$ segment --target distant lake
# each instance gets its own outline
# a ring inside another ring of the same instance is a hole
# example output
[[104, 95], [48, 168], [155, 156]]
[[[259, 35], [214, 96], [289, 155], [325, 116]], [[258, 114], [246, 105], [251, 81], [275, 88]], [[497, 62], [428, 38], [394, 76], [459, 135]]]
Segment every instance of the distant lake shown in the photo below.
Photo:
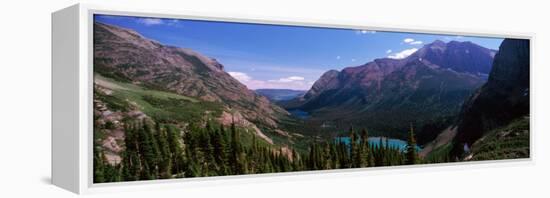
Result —
[[310, 117], [310, 114], [308, 112], [300, 110], [301, 109], [292, 109], [294, 110], [289, 110], [289, 113], [293, 114], [292, 115], [301, 119], [306, 119]]
[[[388, 142], [389, 146], [394, 148], [398, 148], [403, 151], [405, 151], [406, 150], [407, 142], [403, 140], [398, 139], [388, 138]], [[368, 139], [369, 145], [378, 147], [379, 145], [380, 147], [380, 139], [382, 139], [382, 145], [386, 146], [386, 138], [380, 137], [369, 137]], [[336, 140], [344, 143], [347, 145], [349, 145], [351, 140], [350, 141], [350, 137], [337, 137]], [[417, 147], [417, 151], [420, 151], [421, 149], [418, 145]]]

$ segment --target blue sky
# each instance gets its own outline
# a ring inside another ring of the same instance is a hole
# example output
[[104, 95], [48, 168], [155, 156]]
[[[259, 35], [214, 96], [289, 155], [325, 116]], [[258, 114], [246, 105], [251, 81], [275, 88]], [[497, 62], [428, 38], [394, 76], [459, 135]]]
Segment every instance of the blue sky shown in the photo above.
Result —
[[251, 89], [266, 88], [281, 88], [301, 90], [307, 90], [326, 71], [333, 69], [340, 70], [346, 67], [362, 65], [375, 59], [384, 57], [397, 58], [403, 58], [423, 46], [436, 40], [448, 42], [452, 40], [461, 41], [470, 41], [482, 46], [492, 49], [497, 49], [501, 42], [502, 38], [470, 37], [451, 35], [441, 35], [361, 30], [288, 26], [188, 20], [165, 19], [104, 15], [96, 15], [94, 20], [101, 22], [135, 30], [144, 36], [157, 41], [163, 44], [192, 49], [205, 55], [216, 59], [225, 66], [227, 72]]

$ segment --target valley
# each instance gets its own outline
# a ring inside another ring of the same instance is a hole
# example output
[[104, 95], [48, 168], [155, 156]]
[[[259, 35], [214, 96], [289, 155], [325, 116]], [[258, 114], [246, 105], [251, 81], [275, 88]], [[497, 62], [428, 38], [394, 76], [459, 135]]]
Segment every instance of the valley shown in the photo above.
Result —
[[[289, 77], [262, 81], [242, 73], [228, 72], [222, 61], [208, 56], [191, 49], [166, 45], [146, 37], [134, 30], [95, 21], [94, 28], [94, 183], [283, 172], [404, 165], [529, 157], [529, 46], [522, 40], [504, 39], [498, 51], [467, 41], [434, 41], [423, 45], [403, 58], [380, 57], [366, 63], [334, 69], [327, 69], [311, 82], [295, 74]], [[251, 86], [267, 85], [261, 89]]]

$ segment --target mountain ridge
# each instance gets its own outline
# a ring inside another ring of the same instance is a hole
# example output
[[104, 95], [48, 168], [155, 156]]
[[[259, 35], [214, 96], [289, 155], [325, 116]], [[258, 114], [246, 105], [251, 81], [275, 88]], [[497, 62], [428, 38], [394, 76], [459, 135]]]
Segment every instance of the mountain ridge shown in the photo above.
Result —
[[[478, 59], [480, 55], [485, 59], [493, 60], [492, 50], [474, 44], [470, 42], [448, 42], [436, 41], [426, 45], [409, 56], [402, 59], [380, 58], [359, 66], [347, 67], [340, 71], [332, 70], [328, 71], [320, 77], [303, 97], [284, 104], [286, 109], [301, 109], [323, 118], [355, 123], [368, 123], [367, 127], [376, 129], [403, 130], [407, 128], [408, 124], [403, 124], [417, 121], [423, 125], [428, 122], [435, 122], [435, 119], [444, 119], [457, 113], [466, 97], [486, 81], [480, 74], [484, 67], [491, 67], [491, 63], [484, 61], [477, 63], [481, 70], [466, 70], [459, 72], [462, 63], [475, 62], [469, 59]], [[459, 56], [465, 59], [455, 67], [451, 64], [456, 58], [447, 61], [447, 56]], [[374, 119], [389, 120], [389, 122], [372, 124]], [[349, 119], [345, 117], [362, 117], [358, 120]], [[434, 64], [430, 61], [440, 61], [443, 65]], [[388, 119], [398, 114], [401, 118]], [[392, 126], [397, 124], [392, 121], [401, 122], [398, 127]], [[429, 138], [435, 138], [433, 134]]]
[[278, 116], [284, 116], [289, 114], [285, 110], [273, 104], [266, 98], [254, 92], [224, 71], [224, 66], [215, 60], [192, 50], [170, 46], [165, 46], [157, 42], [144, 37], [135, 31], [106, 24], [94, 22], [94, 64], [95, 70], [105, 76], [142, 84], [146, 86], [169, 91], [179, 94], [199, 98], [206, 101], [225, 103], [228, 111], [237, 110], [249, 121], [269, 127], [277, 127]]

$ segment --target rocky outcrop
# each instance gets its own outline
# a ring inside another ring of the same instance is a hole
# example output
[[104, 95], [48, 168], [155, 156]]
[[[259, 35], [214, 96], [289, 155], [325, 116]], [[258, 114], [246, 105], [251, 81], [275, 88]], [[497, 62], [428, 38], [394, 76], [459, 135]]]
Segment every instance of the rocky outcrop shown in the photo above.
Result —
[[337, 70], [330, 70], [326, 72], [313, 84], [311, 89], [305, 94], [303, 98], [307, 100], [308, 99], [318, 96], [321, 93], [325, 91], [337, 88], [339, 85], [339, 81], [338, 77], [339, 73]]
[[460, 148], [465, 144], [471, 145], [480, 138], [487, 132], [498, 127], [504, 126], [516, 119], [520, 118], [529, 114], [529, 87], [530, 51], [529, 40], [515, 39], [505, 39], [502, 43], [499, 51], [495, 57], [493, 66], [487, 83], [471, 96], [464, 105], [458, 121], [458, 129], [456, 137], [454, 141], [455, 147], [452, 154], [460, 155], [462, 151]]

